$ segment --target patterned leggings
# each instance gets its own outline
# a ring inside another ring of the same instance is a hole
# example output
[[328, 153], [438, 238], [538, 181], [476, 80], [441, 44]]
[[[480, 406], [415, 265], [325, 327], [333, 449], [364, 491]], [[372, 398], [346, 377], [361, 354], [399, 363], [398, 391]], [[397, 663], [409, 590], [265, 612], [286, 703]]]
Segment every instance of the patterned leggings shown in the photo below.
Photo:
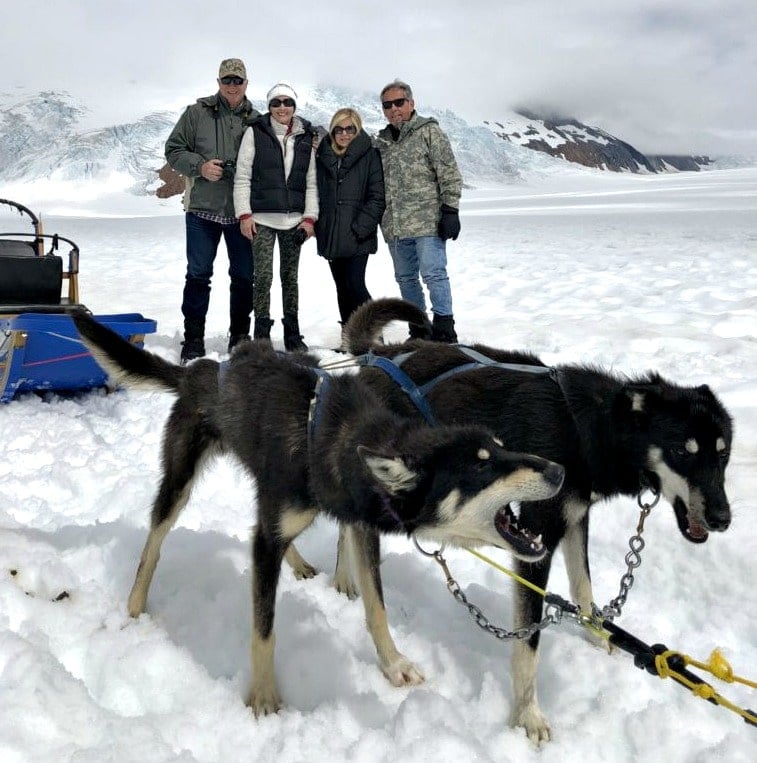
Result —
[[253, 287], [253, 307], [256, 318], [270, 318], [270, 292], [273, 280], [273, 257], [275, 241], [278, 237], [280, 261], [280, 276], [282, 291], [283, 315], [298, 316], [298, 274], [300, 247], [296, 242], [297, 228], [286, 230], [278, 230], [257, 224], [257, 232], [252, 241], [252, 248], [255, 277]]

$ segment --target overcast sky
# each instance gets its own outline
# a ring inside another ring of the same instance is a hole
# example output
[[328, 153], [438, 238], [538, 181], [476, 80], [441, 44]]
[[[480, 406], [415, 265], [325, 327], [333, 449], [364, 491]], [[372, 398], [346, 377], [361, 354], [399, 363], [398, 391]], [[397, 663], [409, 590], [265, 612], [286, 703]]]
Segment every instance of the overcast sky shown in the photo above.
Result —
[[438, 0], [419, 2], [299, 0], [223, 3], [193, 0], [25, 0], [5, 4], [0, 16], [0, 91], [63, 89], [84, 100], [106, 124], [158, 109], [175, 109], [215, 90], [218, 63], [226, 56], [243, 57], [248, 67], [253, 95], [284, 78], [296, 85], [339, 84], [375, 92], [397, 76], [412, 84], [418, 111], [426, 106], [449, 107], [471, 122], [496, 118], [512, 105], [546, 105], [615, 134], [645, 152], [713, 153], [757, 153], [757, 0]]

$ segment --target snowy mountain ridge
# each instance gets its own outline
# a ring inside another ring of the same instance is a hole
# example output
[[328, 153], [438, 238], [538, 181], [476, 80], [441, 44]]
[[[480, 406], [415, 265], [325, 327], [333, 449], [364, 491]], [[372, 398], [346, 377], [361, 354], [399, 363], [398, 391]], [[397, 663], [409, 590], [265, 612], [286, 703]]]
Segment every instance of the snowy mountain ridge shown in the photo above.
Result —
[[[27, 183], [39, 180], [103, 183], [118, 174], [125, 189], [136, 195], [152, 194], [159, 183], [156, 173], [164, 163], [164, 143], [181, 111], [163, 111], [150, 113], [126, 123], [93, 128], [88, 126], [90, 109], [64, 91], [43, 91], [29, 94], [0, 94], [0, 182]], [[559, 171], [564, 159], [599, 168], [651, 172], [679, 169], [699, 169], [699, 164], [680, 166], [647, 158], [615, 137], [572, 120], [565, 120], [558, 125], [531, 115], [512, 113], [500, 119], [473, 126], [452, 111], [423, 107], [421, 114], [435, 116], [450, 138], [466, 184], [470, 187], [508, 184], [526, 175]], [[386, 123], [374, 93], [361, 93], [334, 86], [317, 86], [301, 93], [298, 112], [315, 124], [328, 126], [329, 118], [338, 107], [348, 104], [359, 110], [368, 133], [374, 134]], [[618, 155], [621, 146], [632, 159], [620, 164], [607, 159], [608, 150]], [[266, 107], [253, 94], [251, 98], [257, 108], [262, 110]]]
[[503, 120], [485, 121], [486, 126], [497, 136], [511, 143], [586, 166], [615, 171], [648, 172], [653, 173], [671, 171], [696, 171], [713, 163], [708, 156], [673, 155], [645, 155], [630, 144], [599, 128], [588, 126], [570, 117], [535, 113], [525, 108], [515, 111]]

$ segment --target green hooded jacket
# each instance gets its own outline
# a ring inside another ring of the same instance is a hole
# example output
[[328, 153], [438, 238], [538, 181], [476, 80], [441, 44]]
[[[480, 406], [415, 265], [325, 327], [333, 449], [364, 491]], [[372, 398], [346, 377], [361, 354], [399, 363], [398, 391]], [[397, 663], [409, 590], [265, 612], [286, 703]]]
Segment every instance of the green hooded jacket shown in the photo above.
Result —
[[[219, 94], [198, 99], [196, 103], [187, 107], [167, 139], [165, 146], [165, 158], [172, 168], [187, 178], [187, 191], [185, 195], [185, 210], [195, 212], [203, 212], [235, 218], [233, 198], [234, 168], [243, 133], [252, 121], [260, 115], [246, 97], [233, 111]], [[203, 163], [214, 158], [233, 163], [220, 180], [212, 182], [200, 176], [200, 168]]]

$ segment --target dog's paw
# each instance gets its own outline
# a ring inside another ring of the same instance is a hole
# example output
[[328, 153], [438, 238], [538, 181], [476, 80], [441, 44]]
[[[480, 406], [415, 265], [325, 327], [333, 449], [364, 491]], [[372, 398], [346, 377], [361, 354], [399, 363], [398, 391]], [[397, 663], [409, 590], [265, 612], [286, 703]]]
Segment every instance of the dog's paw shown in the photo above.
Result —
[[309, 579], [314, 577], [318, 574], [318, 570], [304, 559], [291, 543], [285, 554], [285, 558], [297, 580]]
[[416, 685], [425, 682], [425, 677], [419, 667], [400, 654], [396, 659], [386, 665], [382, 665], [382, 671], [392, 685], [398, 687]]
[[603, 652], [607, 654], [612, 654], [616, 652], [616, 647], [607, 639], [591, 631], [588, 631], [586, 638], [591, 645]]
[[357, 599], [359, 596], [359, 590], [352, 579], [348, 572], [346, 572], [338, 566], [333, 579], [332, 584], [338, 593], [345, 595], [351, 600]]
[[522, 708], [516, 708], [513, 713], [510, 719], [510, 725], [515, 728], [521, 727], [524, 728], [529, 739], [533, 743], [538, 746], [550, 741], [551, 737], [551, 732], [546, 719], [536, 703], [532, 703]]
[[132, 591], [129, 597], [127, 605], [127, 609], [129, 616], [136, 619], [145, 611], [146, 605], [146, 597], [140, 592]]
[[282, 705], [281, 699], [275, 687], [253, 687], [250, 691], [247, 699], [246, 704], [252, 711], [256, 718], [263, 716], [277, 713]]
[[292, 567], [293, 574], [297, 580], [310, 579], [318, 575], [318, 569], [303, 559], [301, 564]]

